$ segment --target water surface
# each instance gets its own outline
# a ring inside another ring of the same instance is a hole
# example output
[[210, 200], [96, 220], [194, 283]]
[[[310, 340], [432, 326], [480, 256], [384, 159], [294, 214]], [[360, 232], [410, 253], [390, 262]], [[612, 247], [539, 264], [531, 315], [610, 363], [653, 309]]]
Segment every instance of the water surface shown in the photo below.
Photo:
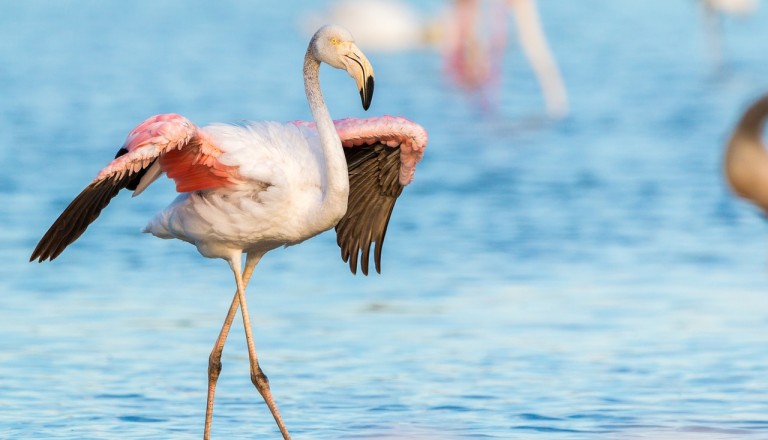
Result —
[[[743, 106], [768, 89], [766, 7], [749, 19], [724, 21], [725, 66], [716, 71], [708, 57], [698, 9], [693, 2], [541, 1], [541, 13], [569, 90], [572, 113], [566, 120], [542, 124], [543, 104], [534, 78], [514, 44], [509, 50], [499, 111], [488, 116], [440, 78], [440, 58], [435, 52], [369, 53], [378, 80], [370, 114], [402, 114], [430, 130], [429, 151], [397, 206], [388, 231], [381, 275], [351, 277], [330, 233], [267, 256], [259, 266], [248, 293], [259, 357], [289, 428], [296, 438], [709, 439], [768, 438], [768, 401], [765, 396], [768, 359], [768, 230], [758, 212], [730, 195], [719, 173], [723, 143]], [[199, 123], [253, 119], [309, 119], [299, 72], [307, 39], [298, 26], [303, 12], [322, 6], [310, 1], [290, 0], [275, 6], [236, 0], [211, 5], [206, 2], [27, 1], [5, 4], [0, 19], [0, 187], [2, 256], [0, 308], [0, 438], [81, 439], [198, 437], [202, 431], [208, 355], [235, 289], [226, 263], [201, 258], [190, 245], [139, 234], [146, 220], [173, 198], [172, 184], [159, 183], [138, 198], [120, 195], [80, 240], [52, 264], [27, 264], [31, 249], [55, 217], [115, 153], [129, 129], [151, 114], [176, 111]], [[237, 323], [225, 351], [214, 422], [215, 438], [277, 438], [276, 427], [250, 381], [242, 327]], [[334, 117], [365, 116], [348, 76], [324, 68], [322, 82]], [[436, 12], [439, 1], [419, 4], [423, 14]]]

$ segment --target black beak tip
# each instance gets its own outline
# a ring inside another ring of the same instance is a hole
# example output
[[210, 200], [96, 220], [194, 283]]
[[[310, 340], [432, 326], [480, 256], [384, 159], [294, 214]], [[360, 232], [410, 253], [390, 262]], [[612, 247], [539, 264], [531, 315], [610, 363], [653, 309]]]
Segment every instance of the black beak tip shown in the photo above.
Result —
[[360, 91], [362, 103], [364, 110], [368, 110], [370, 106], [372, 99], [374, 88], [374, 81], [372, 76], [368, 76], [366, 80], [366, 84]]

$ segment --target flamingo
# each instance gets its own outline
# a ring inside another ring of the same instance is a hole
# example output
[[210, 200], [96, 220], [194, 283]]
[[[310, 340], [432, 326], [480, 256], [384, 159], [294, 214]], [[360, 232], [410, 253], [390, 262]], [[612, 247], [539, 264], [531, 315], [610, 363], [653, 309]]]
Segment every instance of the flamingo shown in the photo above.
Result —
[[727, 145], [724, 160], [724, 169], [727, 181], [731, 189], [739, 196], [752, 202], [768, 214], [768, 153], [762, 139], [762, 135], [768, 113], [768, 95], [765, 95], [750, 105], [737, 123]]
[[250, 122], [239, 125], [213, 124], [200, 128], [181, 115], [167, 114], [152, 116], [132, 130], [115, 157], [57, 218], [33, 251], [30, 261], [52, 260], [79, 237], [121, 189], [129, 189], [137, 196], [163, 173], [175, 181], [177, 191], [182, 193], [166, 208], [150, 220], [144, 231], [161, 238], [176, 238], [193, 244], [203, 257], [225, 259], [234, 275], [237, 290], [208, 360], [208, 387], [204, 439], [210, 438], [215, 388], [221, 369], [221, 353], [238, 307], [241, 311], [249, 355], [251, 380], [267, 405], [284, 439], [291, 438], [270, 390], [267, 378], [259, 366], [251, 329], [245, 291], [255, 266], [267, 252], [281, 246], [295, 245], [335, 226], [342, 257], [354, 274], [359, 261], [363, 273], [367, 274], [371, 243], [375, 244], [374, 259], [378, 273], [385, 233], [396, 199], [413, 177], [416, 163], [422, 158], [428, 135], [422, 127], [404, 118], [390, 116], [332, 121], [319, 87], [319, 69], [321, 62], [346, 71], [356, 81], [364, 109], [368, 110], [374, 89], [373, 68], [346, 28], [326, 24], [312, 36], [305, 55], [303, 68], [305, 92], [314, 122]]
[[[565, 117], [568, 112], [568, 102], [567, 91], [554, 56], [549, 47], [540, 18], [535, 0], [498, 0], [487, 2], [490, 10], [483, 14], [481, 0], [454, 0], [452, 16], [452, 23], [448, 26], [444, 51], [444, 69], [457, 85], [471, 91], [480, 91], [486, 100], [498, 95], [498, 88], [501, 82], [501, 62], [506, 44], [507, 22], [506, 7], [510, 10], [514, 16], [518, 40], [527, 59], [539, 83], [544, 99], [547, 112], [554, 120]], [[484, 42], [481, 33], [480, 28], [488, 32]]]
[[368, 49], [384, 52], [392, 52], [421, 49], [434, 42], [436, 30], [433, 24], [423, 19], [415, 8], [401, 0], [339, 0], [331, 4], [327, 12], [308, 15], [302, 19], [302, 26], [314, 31], [317, 23], [321, 23], [327, 20], [343, 25], [355, 35], [357, 41]]

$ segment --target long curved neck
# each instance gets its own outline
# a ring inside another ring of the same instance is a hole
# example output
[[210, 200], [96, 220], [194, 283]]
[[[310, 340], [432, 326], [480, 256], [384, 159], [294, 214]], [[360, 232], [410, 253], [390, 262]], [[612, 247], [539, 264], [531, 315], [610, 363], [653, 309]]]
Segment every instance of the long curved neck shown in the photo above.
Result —
[[768, 116], [768, 96], [765, 96], [750, 106], [741, 119], [738, 124], [736, 131], [738, 135], [754, 140], [758, 140], [762, 137], [762, 132]]
[[768, 114], [768, 96], [762, 98], [750, 106], [739, 121], [728, 142], [724, 159], [724, 169], [730, 185], [735, 192], [743, 197], [754, 200], [768, 212], [768, 183], [766, 171], [768, 167], [768, 154], [762, 141], [762, 133]]
[[341, 215], [346, 211], [349, 189], [349, 183], [346, 159], [342, 149], [341, 141], [335, 128], [331, 117], [323, 98], [319, 83], [319, 73], [320, 63], [311, 52], [311, 47], [306, 53], [303, 67], [305, 90], [308, 103], [317, 128], [325, 160], [325, 185], [323, 197], [323, 209], [330, 208], [342, 208]]

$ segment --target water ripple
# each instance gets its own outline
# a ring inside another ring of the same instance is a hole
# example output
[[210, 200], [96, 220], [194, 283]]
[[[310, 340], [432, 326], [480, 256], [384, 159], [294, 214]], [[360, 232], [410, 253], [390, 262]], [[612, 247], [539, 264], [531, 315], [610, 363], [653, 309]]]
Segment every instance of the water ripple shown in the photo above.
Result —
[[[724, 21], [724, 75], [714, 75], [706, 57], [697, 2], [563, 2], [539, 0], [545, 28], [568, 85], [573, 114], [561, 121], [545, 121], [538, 85], [520, 50], [506, 52], [498, 114], [483, 114], [440, 78], [441, 60], [437, 51], [369, 54], [379, 80], [371, 114], [398, 114], [422, 123], [430, 132], [430, 148], [394, 211], [388, 228], [381, 275], [351, 277], [340, 260], [332, 232], [268, 255], [259, 265], [248, 291], [258, 356], [287, 425], [298, 439], [524, 439], [567, 440], [768, 438], [768, 404], [764, 394], [768, 360], [767, 232], [763, 216], [731, 195], [722, 178], [722, 148], [731, 126], [746, 103], [768, 89], [764, 44], [768, 39], [768, 7], [738, 22]], [[42, 232], [113, 154], [133, 125], [155, 113], [179, 112], [198, 122], [309, 118], [299, 71], [307, 40], [296, 21], [324, 2], [288, 0], [267, 8], [260, 2], [32, 0], [4, 3], [0, 19], [0, 145], [0, 242], [0, 438], [42, 439], [191, 438], [200, 436], [205, 409], [208, 357], [234, 292], [232, 276], [224, 262], [200, 258], [191, 246], [138, 233], [148, 218], [174, 198], [172, 183], [162, 180], [137, 198], [119, 194], [80, 240], [52, 264], [31, 264], [26, 260]], [[251, 382], [241, 322], [236, 320], [225, 349], [215, 405], [214, 438], [278, 438], [273, 419]], [[335, 117], [365, 116], [345, 74], [328, 69], [321, 79], [331, 112]], [[411, 3], [425, 16], [436, 16], [446, 1]]]

